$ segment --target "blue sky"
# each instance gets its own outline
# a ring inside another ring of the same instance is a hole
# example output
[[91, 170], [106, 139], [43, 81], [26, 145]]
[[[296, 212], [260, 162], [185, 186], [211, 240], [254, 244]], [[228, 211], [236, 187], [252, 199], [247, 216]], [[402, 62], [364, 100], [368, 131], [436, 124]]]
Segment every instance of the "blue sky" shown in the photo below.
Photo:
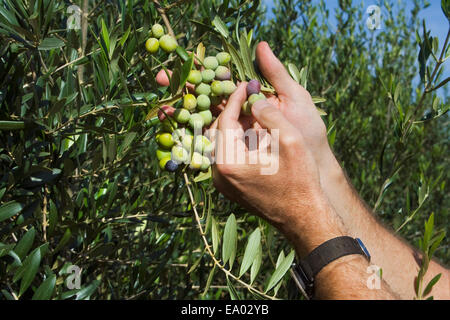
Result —
[[[441, 49], [449, 28], [449, 23], [441, 9], [441, 0], [427, 0], [431, 4], [428, 8], [421, 11], [419, 15], [420, 21], [424, 18], [428, 29], [431, 30], [431, 36], [438, 36]], [[338, 8], [338, 0], [327, 0], [326, 3], [330, 11], [330, 19], [329, 24], [334, 27], [336, 22], [333, 15], [335, 8]], [[273, 8], [274, 4], [273, 0], [264, 0], [264, 3], [267, 7], [268, 16], [270, 17], [272, 13], [271, 10]], [[450, 61], [446, 61], [442, 79], [444, 79], [450, 75]], [[366, 8], [374, 4], [379, 4], [379, 1], [373, 0], [361, 1], [355, 0], [354, 3], [364, 3]], [[408, 13], [413, 6], [412, 1], [398, 0], [400, 2], [406, 2], [408, 11]], [[385, 9], [381, 8], [382, 14]], [[313, 0], [313, 2], [318, 2], [317, 0]], [[415, 36], [412, 31], [412, 36]], [[422, 36], [422, 31], [420, 33]]]

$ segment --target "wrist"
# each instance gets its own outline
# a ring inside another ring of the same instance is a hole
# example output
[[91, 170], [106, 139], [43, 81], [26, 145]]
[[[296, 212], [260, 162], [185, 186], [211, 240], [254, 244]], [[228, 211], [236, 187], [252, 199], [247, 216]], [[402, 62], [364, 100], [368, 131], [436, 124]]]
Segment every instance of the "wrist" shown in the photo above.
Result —
[[287, 216], [291, 218], [278, 228], [288, 238], [295, 248], [300, 258], [308, 254], [321, 244], [333, 238], [345, 235], [345, 231], [343, 226], [334, 210], [330, 205], [324, 195], [320, 194], [316, 199], [310, 201], [310, 205], [307, 210], [297, 211], [294, 205], [287, 209]]

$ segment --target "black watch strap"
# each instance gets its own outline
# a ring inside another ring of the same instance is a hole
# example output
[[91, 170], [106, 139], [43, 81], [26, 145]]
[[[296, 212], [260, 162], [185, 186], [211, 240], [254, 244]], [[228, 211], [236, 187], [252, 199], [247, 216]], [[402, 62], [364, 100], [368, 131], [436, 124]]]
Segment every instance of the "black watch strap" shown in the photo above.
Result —
[[360, 254], [366, 257], [370, 262], [370, 256], [367, 250], [359, 239], [355, 239], [348, 236], [343, 236], [328, 240], [316, 248], [306, 257], [300, 260], [295, 268], [297, 275], [300, 278], [301, 286], [309, 298], [312, 295], [315, 277], [326, 265], [339, 258], [347, 255]]

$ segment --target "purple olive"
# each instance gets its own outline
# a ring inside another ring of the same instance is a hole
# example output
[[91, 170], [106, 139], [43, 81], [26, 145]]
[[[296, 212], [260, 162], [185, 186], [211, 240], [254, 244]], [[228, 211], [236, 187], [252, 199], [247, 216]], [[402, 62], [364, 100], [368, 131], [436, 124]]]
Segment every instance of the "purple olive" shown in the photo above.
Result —
[[248, 97], [252, 95], [253, 94], [259, 94], [261, 89], [260, 81], [253, 79], [248, 82], [246, 90], [247, 91], [247, 95]]
[[168, 160], [165, 165], [165, 169], [170, 172], [173, 172], [177, 170], [178, 169], [178, 165], [175, 161], [171, 160]]

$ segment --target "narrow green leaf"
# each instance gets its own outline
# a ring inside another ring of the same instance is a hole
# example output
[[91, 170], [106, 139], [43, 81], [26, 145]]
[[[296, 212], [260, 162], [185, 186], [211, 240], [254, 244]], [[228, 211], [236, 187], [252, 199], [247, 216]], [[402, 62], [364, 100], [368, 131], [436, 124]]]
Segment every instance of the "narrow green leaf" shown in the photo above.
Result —
[[431, 293], [433, 286], [438, 282], [441, 277], [442, 274], [440, 273], [434, 277], [433, 278], [428, 284], [425, 289], [423, 293], [423, 297], [424, 297]]
[[240, 52], [245, 69], [245, 74], [251, 79], [257, 79], [257, 77], [256, 72], [255, 72], [251, 53], [249, 47], [248, 48], [247, 38], [245, 34], [242, 34], [240, 40]]
[[212, 219], [212, 223], [211, 221], [212, 229], [212, 235], [213, 251], [215, 255], [217, 251], [219, 243], [219, 233], [217, 223], [214, 218], [213, 216]]
[[39, 50], [50, 50], [60, 48], [64, 46], [65, 45], [64, 41], [61, 40], [57, 38], [44, 38], [38, 47]]
[[265, 292], [267, 292], [275, 286], [282, 278], [290, 268], [294, 259], [295, 254], [296, 253], [292, 250], [289, 254], [280, 264], [272, 275], [270, 279], [266, 288]]
[[216, 267], [215, 263], [209, 274], [205, 288], [202, 294], [204, 296], [205, 296], [209, 289], [212, 282]]
[[15, 201], [10, 201], [0, 207], [0, 222], [1, 222], [8, 219], [17, 214], [24, 208], [24, 205]]
[[[285, 255], [283, 250], [282, 250], [279, 255], [277, 259], [276, 266], [277, 269], [285, 258]], [[280, 289], [282, 283], [281, 281], [275, 286], [274, 291], [274, 295], [277, 295], [279, 289]]]
[[45, 279], [35, 292], [32, 298], [32, 300], [46, 300], [50, 299], [53, 293], [56, 283], [56, 277], [53, 273]]
[[16, 253], [20, 258], [22, 260], [24, 259], [31, 248], [33, 244], [36, 232], [33, 226], [31, 229], [27, 231], [20, 241], [19, 241], [14, 249]]
[[182, 66], [179, 86], [182, 87], [186, 84], [187, 79], [192, 68], [194, 63], [194, 53], [190, 54], [188, 60], [184, 62], [184, 63]]
[[241, 300], [241, 299], [237, 291], [227, 276], [227, 285], [229, 290], [230, 296], [232, 300]]
[[262, 248], [261, 243], [260, 243], [257, 250], [257, 255], [256, 253], [255, 259], [251, 267], [250, 278], [250, 284], [252, 284], [256, 278], [259, 272], [262, 260]]
[[224, 231], [223, 239], [222, 258], [225, 265], [228, 261], [231, 269], [233, 265], [234, 259], [236, 255], [237, 243], [237, 230], [236, 219], [234, 215], [235, 214], [231, 214], [227, 220]]
[[108, 31], [105, 23], [103, 19], [101, 19], [102, 37], [104, 42], [106, 46], [106, 52], [109, 53], [110, 45], [110, 40]]
[[224, 38], [228, 38], [229, 36], [229, 32], [228, 28], [225, 23], [221, 20], [219, 16], [216, 15], [213, 20], [212, 23], [212, 24], [216, 29]]
[[261, 233], [259, 228], [257, 228], [249, 237], [248, 242], [246, 247], [239, 274], [240, 278], [251, 266], [255, 260], [256, 256], [258, 252], [258, 248], [260, 247], [261, 237]]
[[294, 64], [290, 63], [288, 65], [288, 69], [290, 74], [294, 80], [298, 83], [300, 83], [300, 72], [296, 66]]
[[41, 260], [41, 252], [38, 248], [31, 253], [30, 257], [29, 258], [28, 256], [23, 265], [24, 271], [21, 282], [19, 296], [21, 296], [28, 288], [31, 284], [34, 279], [37, 272], [38, 271]]

